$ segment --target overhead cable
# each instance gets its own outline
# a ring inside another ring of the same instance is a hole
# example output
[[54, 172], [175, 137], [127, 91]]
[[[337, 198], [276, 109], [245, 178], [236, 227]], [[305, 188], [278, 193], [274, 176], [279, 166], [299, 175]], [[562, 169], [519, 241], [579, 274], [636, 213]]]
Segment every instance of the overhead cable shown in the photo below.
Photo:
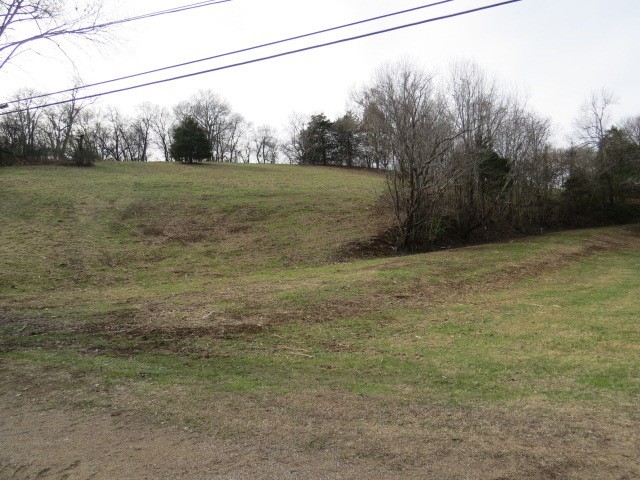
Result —
[[98, 25], [96, 26], [101, 28], [150, 18], [175, 13], [201, 8], [218, 4], [231, 2], [233, 0], [207, 0], [171, 8], [154, 12], [147, 13], [132, 17], [116, 20]]
[[[151, 18], [205, 7], [233, 1], [234, 0], [207, 0], [162, 10], [141, 14], [136, 16], [120, 19], [98, 24], [90, 24], [86, 26], [75, 29], [73, 31], [80, 34], [87, 33], [99, 29], [105, 28], [116, 25], [137, 21]], [[2, 45], [4, 50], [8, 47], [17, 46], [24, 43], [26, 39], [22, 39], [6, 43]], [[65, 32], [53, 32], [53, 36], [59, 36]]]
[[413, 8], [398, 11], [344, 24], [286, 38], [236, 50], [210, 56], [141, 72], [83, 85], [53, 92], [35, 95], [15, 100], [12, 103], [23, 101], [27, 101], [85, 89], [129, 79], [177, 68], [247, 52], [292, 41], [322, 34], [379, 20], [424, 9], [433, 7], [455, 1], [456, 0], [442, 0], [436, 2], [418, 6]]
[[522, 0], [510, 0], [501, 2], [463, 11], [436, 17], [371, 32], [354, 36], [283, 52], [223, 66], [140, 84], [121, 88], [99, 93], [58, 101], [36, 106], [30, 108], [18, 109], [4, 113], [0, 113], [0, 116], [69, 103], [79, 101], [96, 98], [103, 96], [169, 82], [247, 65], [266, 61], [330, 46], [370, 37], [392, 32], [416, 26], [435, 22], [492, 9], [524, 1]]

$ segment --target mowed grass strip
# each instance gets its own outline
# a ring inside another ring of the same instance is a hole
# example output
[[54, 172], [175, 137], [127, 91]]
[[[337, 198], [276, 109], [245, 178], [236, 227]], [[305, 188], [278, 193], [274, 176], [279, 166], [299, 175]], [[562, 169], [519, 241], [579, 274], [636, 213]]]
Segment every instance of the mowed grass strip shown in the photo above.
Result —
[[[200, 392], [284, 393], [333, 390], [358, 394], [382, 394], [405, 399], [481, 403], [541, 402], [549, 404], [581, 404], [604, 409], [633, 407], [640, 393], [640, 331], [637, 313], [640, 309], [640, 261], [637, 249], [623, 249], [591, 256], [558, 271], [522, 279], [505, 288], [455, 296], [432, 305], [396, 300], [374, 312], [319, 322], [295, 321], [260, 332], [223, 337], [165, 335], [159, 331], [141, 336], [59, 333], [20, 334], [32, 333], [19, 322], [4, 328], [5, 348], [10, 342], [17, 346], [3, 356], [13, 364], [29, 363], [72, 371], [89, 381], [112, 386], [127, 382], [141, 383], [151, 390], [186, 386]], [[334, 292], [333, 300], [328, 293], [325, 302], [341, 302], [342, 292]]]

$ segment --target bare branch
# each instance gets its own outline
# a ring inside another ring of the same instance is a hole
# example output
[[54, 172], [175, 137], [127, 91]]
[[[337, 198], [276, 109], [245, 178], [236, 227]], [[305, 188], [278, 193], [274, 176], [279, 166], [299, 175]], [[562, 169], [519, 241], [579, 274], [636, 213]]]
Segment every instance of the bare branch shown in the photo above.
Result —
[[0, 70], [28, 46], [43, 41], [53, 41], [63, 52], [64, 49], [58, 40], [78, 38], [96, 40], [109, 27], [109, 23], [98, 23], [102, 13], [102, 5], [101, 0], [96, 0], [80, 5], [76, 5], [69, 1], [63, 0], [11, 0], [0, 2], [3, 11], [0, 15]]

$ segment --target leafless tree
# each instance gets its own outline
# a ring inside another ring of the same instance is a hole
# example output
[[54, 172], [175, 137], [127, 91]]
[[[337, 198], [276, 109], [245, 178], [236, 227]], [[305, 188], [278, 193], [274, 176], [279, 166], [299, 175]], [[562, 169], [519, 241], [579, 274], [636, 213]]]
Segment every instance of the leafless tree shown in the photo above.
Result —
[[479, 228], [487, 229], [487, 223], [492, 216], [498, 215], [510, 184], [504, 157], [496, 156], [495, 145], [505, 125], [509, 112], [510, 99], [496, 79], [490, 77], [476, 64], [469, 62], [459, 62], [452, 66], [450, 79], [448, 83], [449, 113], [456, 132], [459, 132], [452, 160], [456, 165], [456, 170], [461, 173], [455, 184], [451, 199], [452, 203], [451, 208], [455, 215], [457, 229], [464, 241], [468, 241], [472, 233]]
[[395, 216], [398, 235], [396, 242], [396, 248], [411, 247], [434, 239], [440, 227], [437, 214], [439, 202], [447, 184], [451, 180], [446, 169], [441, 168], [445, 161], [445, 156], [452, 146], [455, 135], [448, 120], [445, 99], [437, 92], [433, 75], [425, 72], [404, 61], [395, 65], [388, 65], [377, 72], [372, 83], [364, 88], [360, 95], [359, 103], [363, 110], [376, 107], [378, 118], [377, 127], [388, 139], [391, 170], [387, 173], [387, 185]]
[[94, 128], [94, 137], [97, 149], [100, 153], [102, 158], [106, 160], [121, 161], [126, 161], [130, 160], [129, 136], [129, 121], [118, 108], [111, 106], [104, 111], [96, 113]]
[[290, 164], [296, 164], [301, 162], [304, 156], [305, 147], [302, 135], [309, 121], [309, 117], [295, 112], [289, 116], [286, 132], [286, 140], [281, 142], [280, 149]]
[[448, 88], [452, 120], [457, 131], [461, 132], [460, 140], [467, 149], [472, 149], [479, 143], [491, 143], [504, 123], [508, 111], [508, 98], [503, 89], [495, 78], [489, 77], [477, 64], [467, 61], [463, 61], [452, 64]]
[[208, 140], [211, 146], [212, 156], [209, 160], [216, 161], [224, 161], [227, 151], [227, 136], [229, 125], [229, 118], [232, 112], [229, 104], [218, 95], [210, 90], [201, 90], [191, 97], [189, 100], [179, 103], [174, 109], [177, 119], [180, 120], [188, 116], [194, 118], [202, 128], [206, 131]]
[[511, 227], [525, 229], [529, 226], [547, 222], [550, 216], [555, 191], [561, 186], [565, 168], [557, 155], [551, 148], [550, 143], [551, 129], [549, 120], [529, 111], [524, 104], [513, 99], [507, 118], [494, 144], [495, 151], [503, 158], [508, 159], [508, 171], [505, 178], [508, 184], [503, 200], [496, 205], [503, 210], [496, 212], [499, 216], [496, 221], [506, 223]]
[[87, 148], [93, 148], [96, 156], [105, 160], [126, 161], [148, 161], [153, 144], [154, 126], [157, 119], [157, 114], [163, 109], [151, 104], [143, 104], [137, 107], [138, 113], [132, 118], [123, 115], [119, 109], [111, 107], [104, 111], [82, 111], [76, 130], [78, 134], [83, 134]]
[[151, 130], [154, 136], [156, 146], [161, 150], [165, 161], [171, 161], [171, 156], [169, 150], [172, 139], [172, 130], [175, 124], [175, 119], [170, 110], [165, 107], [154, 105], [147, 105], [147, 107], [150, 110]]
[[379, 71], [372, 82], [357, 93], [358, 113], [364, 136], [364, 153], [369, 165], [384, 165], [387, 170], [387, 186], [396, 219], [398, 248], [412, 248], [435, 241], [447, 232], [457, 234], [462, 241], [469, 241], [478, 231], [497, 236], [504, 234], [504, 230], [526, 230], [549, 221], [557, 214], [557, 193], [566, 174], [566, 168], [557, 152], [550, 147], [550, 123], [529, 110], [525, 101], [488, 76], [475, 64], [464, 62], [454, 65], [448, 82], [438, 84], [436, 77], [405, 63], [388, 66]]
[[33, 157], [38, 155], [42, 141], [41, 134], [41, 126], [44, 111], [38, 107], [43, 102], [37, 99], [21, 100], [18, 99], [32, 97], [38, 93], [31, 89], [23, 89], [18, 91], [14, 95], [15, 99], [15, 105], [18, 112], [8, 114], [1, 118], [0, 124], [0, 128], [6, 140], [6, 144], [3, 148], [8, 148], [15, 154], [21, 156]]
[[601, 142], [604, 137], [606, 132], [611, 126], [611, 107], [617, 103], [617, 99], [613, 92], [604, 88], [597, 92], [592, 92], [591, 98], [582, 105], [579, 117], [574, 122], [577, 137], [582, 145], [589, 146], [595, 150], [599, 148]]
[[131, 161], [140, 161], [144, 162], [148, 161], [148, 157], [151, 140], [153, 117], [153, 111], [147, 104], [143, 104], [138, 107], [138, 113], [129, 124], [128, 139]]
[[278, 154], [278, 141], [274, 131], [269, 125], [264, 125], [253, 130], [252, 137], [253, 149], [257, 163], [276, 163]]
[[226, 144], [222, 150], [223, 152], [223, 160], [234, 163], [238, 163], [241, 159], [243, 145], [242, 144], [243, 141], [248, 134], [248, 127], [247, 123], [241, 115], [236, 113], [234, 113], [228, 116], [226, 134], [222, 139]]
[[89, 106], [91, 102], [83, 101], [75, 101], [77, 91], [72, 92], [72, 101], [70, 102], [45, 109], [44, 114], [47, 125], [44, 130], [48, 143], [49, 150], [58, 160], [63, 160], [69, 157], [74, 131], [81, 112]]
[[392, 156], [390, 139], [385, 127], [385, 116], [375, 103], [372, 102], [362, 106], [361, 113], [361, 120], [363, 140], [363, 157], [366, 167], [386, 170], [389, 166], [389, 162]]
[[254, 151], [253, 147], [253, 143], [251, 133], [253, 130], [253, 126], [250, 122], [245, 122], [243, 128], [243, 133], [238, 143], [237, 148], [237, 157], [239, 162], [244, 163], [250, 163]]
[[614, 187], [613, 172], [616, 162], [608, 153], [606, 148], [602, 148], [605, 137], [612, 125], [611, 116], [611, 107], [618, 102], [612, 91], [603, 88], [598, 92], [592, 92], [590, 99], [584, 102], [579, 115], [575, 122], [576, 136], [583, 146], [590, 148], [593, 152], [593, 178], [600, 185], [601, 203], [611, 206], [614, 204]]
[[627, 119], [623, 121], [622, 126], [624, 132], [628, 139], [636, 145], [640, 146], [640, 116], [635, 116]]
[[99, 158], [105, 160], [109, 159], [110, 151], [110, 128], [106, 120], [100, 111], [94, 111], [93, 119], [90, 129], [90, 133], [89, 135], [94, 148], [96, 151]]
[[66, 0], [0, 0], [0, 71], [14, 58], [20, 54], [36, 48], [36, 44], [44, 42], [51, 42], [58, 48], [64, 51], [64, 46], [62, 42], [78, 39], [104, 40], [107, 24], [100, 22], [103, 8], [101, 0], [78, 2]]

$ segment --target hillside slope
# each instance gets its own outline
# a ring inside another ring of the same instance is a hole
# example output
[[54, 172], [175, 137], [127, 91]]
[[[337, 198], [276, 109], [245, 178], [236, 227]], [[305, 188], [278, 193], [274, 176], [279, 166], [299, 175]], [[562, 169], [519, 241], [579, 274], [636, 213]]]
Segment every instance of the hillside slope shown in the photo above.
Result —
[[285, 267], [322, 265], [335, 260], [349, 243], [366, 239], [385, 227], [378, 200], [383, 188], [382, 176], [375, 173], [289, 166], [214, 164], [188, 166], [177, 164], [127, 164], [101, 163], [93, 169], [58, 168], [54, 167], [8, 168], [0, 170], [0, 200], [2, 207], [0, 222], [0, 259], [5, 267], [0, 274], [1, 293], [11, 293], [10, 288], [32, 292], [96, 285], [107, 287], [130, 284], [166, 284], [183, 279], [185, 275], [230, 276]]
[[25, 478], [73, 475], [101, 478], [349, 478], [426, 478], [531, 478], [634, 478], [640, 476], [638, 399], [640, 395], [640, 228], [632, 226], [564, 232], [511, 242], [417, 255], [346, 261], [342, 253], [347, 245], [374, 236], [389, 220], [377, 205], [383, 178], [366, 172], [277, 166], [208, 165], [204, 166], [99, 164], [95, 169], [7, 168], [0, 173], [0, 477]]

